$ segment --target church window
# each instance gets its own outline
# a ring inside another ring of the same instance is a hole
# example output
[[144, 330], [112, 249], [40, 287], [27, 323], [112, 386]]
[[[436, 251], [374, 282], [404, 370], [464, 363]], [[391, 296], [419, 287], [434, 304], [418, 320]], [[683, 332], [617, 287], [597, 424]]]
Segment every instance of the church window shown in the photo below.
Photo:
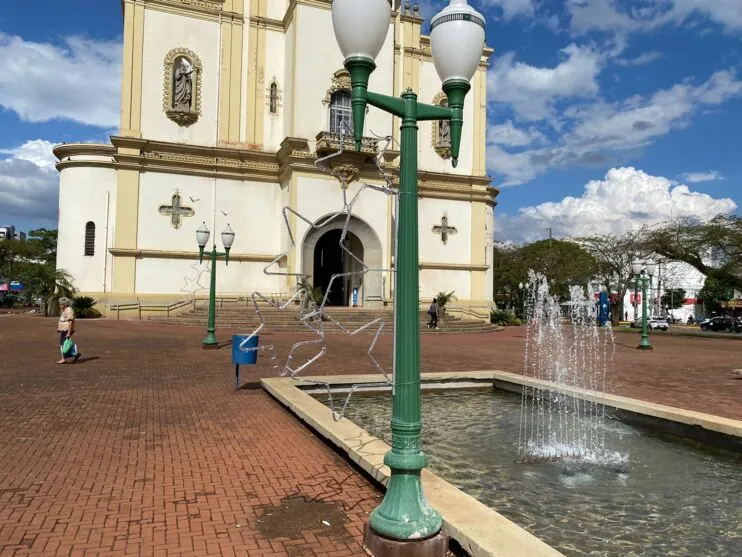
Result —
[[94, 256], [95, 248], [95, 237], [96, 227], [94, 222], [90, 221], [86, 223], [85, 228], [84, 253], [85, 256]]
[[338, 90], [331, 95], [329, 132], [340, 134], [342, 129], [346, 134], [353, 130], [353, 124], [351, 106], [351, 96], [349, 92], [345, 90]]
[[270, 86], [269, 109], [270, 114], [277, 114], [278, 106], [278, 87], [276, 82], [272, 82]]

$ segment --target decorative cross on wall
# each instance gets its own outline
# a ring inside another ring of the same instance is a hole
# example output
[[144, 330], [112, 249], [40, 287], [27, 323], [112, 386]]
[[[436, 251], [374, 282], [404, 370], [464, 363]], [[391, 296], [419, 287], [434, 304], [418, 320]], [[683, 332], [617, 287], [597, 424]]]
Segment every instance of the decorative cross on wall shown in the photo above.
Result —
[[182, 224], [182, 217], [190, 217], [194, 216], [195, 212], [192, 208], [183, 206], [181, 202], [181, 198], [179, 193], [177, 190], [172, 197], [171, 205], [163, 205], [159, 207], [159, 214], [171, 217], [171, 225], [177, 230]]
[[446, 244], [450, 233], [452, 235], [457, 233], [456, 227], [450, 226], [448, 224], [448, 219], [446, 214], [441, 219], [441, 226], [432, 226], [432, 231], [436, 234], [440, 234], [441, 238], [443, 244]]

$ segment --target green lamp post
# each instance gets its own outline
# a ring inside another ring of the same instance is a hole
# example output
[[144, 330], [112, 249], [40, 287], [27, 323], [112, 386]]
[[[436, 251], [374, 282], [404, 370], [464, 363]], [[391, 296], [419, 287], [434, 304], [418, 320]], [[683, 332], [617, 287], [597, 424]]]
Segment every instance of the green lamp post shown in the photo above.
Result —
[[642, 295], [642, 335], [640, 344], [637, 348], [643, 350], [653, 350], [649, 340], [648, 331], [647, 298], [646, 300], [647, 288], [657, 267], [652, 263], [643, 264], [635, 261], [632, 265], [632, 270], [635, 277], [636, 284], [641, 285]]
[[464, 0], [454, 0], [431, 20], [431, 47], [436, 69], [443, 83], [442, 88], [448, 98], [448, 108], [418, 102], [416, 93], [408, 89], [398, 98], [368, 91], [369, 77], [376, 67], [374, 60], [382, 48], [390, 25], [391, 0], [334, 0], [332, 4], [333, 25], [336, 38], [345, 60], [344, 64], [351, 77], [355, 149], [360, 150], [367, 103], [401, 119], [401, 128], [398, 251], [396, 257], [395, 310], [395, 388], [393, 398], [392, 447], [383, 460], [392, 470], [385, 497], [379, 507], [373, 511], [368, 524], [375, 533], [392, 540], [419, 540], [435, 536], [441, 530], [442, 518], [429, 505], [424, 496], [421, 481], [421, 471], [428, 461], [421, 449], [421, 428], [419, 317], [418, 235], [418, 122], [424, 120], [450, 120], [452, 166], [457, 167], [462, 132], [464, 100], [480, 61], [485, 43], [485, 20]]
[[[218, 343], [215, 333], [215, 309], [216, 287], [216, 266], [217, 258], [223, 256], [227, 265], [229, 261], [229, 254], [235, 238], [235, 234], [228, 223], [221, 235], [222, 242], [226, 251], [218, 253], [215, 241], [210, 254], [211, 263], [210, 272], [210, 285], [209, 306], [207, 330], [207, 334], [202, 343], [202, 348], [207, 349], [214, 349], [218, 347]], [[202, 263], [205, 249], [210, 237], [210, 232], [205, 222], [199, 228], [196, 233], [197, 241], [199, 248], [199, 263]]]

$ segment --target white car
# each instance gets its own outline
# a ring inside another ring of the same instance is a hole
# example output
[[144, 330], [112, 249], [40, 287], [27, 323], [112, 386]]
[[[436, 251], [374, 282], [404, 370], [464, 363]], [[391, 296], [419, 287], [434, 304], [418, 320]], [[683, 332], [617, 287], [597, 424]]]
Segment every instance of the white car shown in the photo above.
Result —
[[[659, 316], [654, 316], [650, 318], [649, 316], [647, 325], [649, 329], [654, 330], [658, 330], [667, 331], [669, 327], [667, 320], [663, 317]], [[637, 318], [629, 325], [633, 328], [642, 328], [642, 318]]]

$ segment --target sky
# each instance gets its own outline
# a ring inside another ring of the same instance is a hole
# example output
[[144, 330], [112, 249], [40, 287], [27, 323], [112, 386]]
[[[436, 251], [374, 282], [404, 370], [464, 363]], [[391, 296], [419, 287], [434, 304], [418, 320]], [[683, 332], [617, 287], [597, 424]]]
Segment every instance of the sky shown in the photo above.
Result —
[[[550, 227], [555, 238], [617, 232], [678, 217], [709, 218], [720, 213], [739, 213], [742, 203], [742, 0], [470, 0], [471, 4], [487, 18], [487, 44], [495, 49], [488, 72], [487, 139], [488, 173], [500, 191], [495, 215], [497, 240], [520, 242], [548, 237]], [[119, 123], [122, 23], [118, 0], [1, 0], [0, 5], [0, 225], [13, 224], [23, 231], [41, 226], [56, 227], [59, 181], [50, 147], [61, 142], [101, 142], [116, 131]], [[422, 0], [421, 13], [428, 19], [448, 1]]]

